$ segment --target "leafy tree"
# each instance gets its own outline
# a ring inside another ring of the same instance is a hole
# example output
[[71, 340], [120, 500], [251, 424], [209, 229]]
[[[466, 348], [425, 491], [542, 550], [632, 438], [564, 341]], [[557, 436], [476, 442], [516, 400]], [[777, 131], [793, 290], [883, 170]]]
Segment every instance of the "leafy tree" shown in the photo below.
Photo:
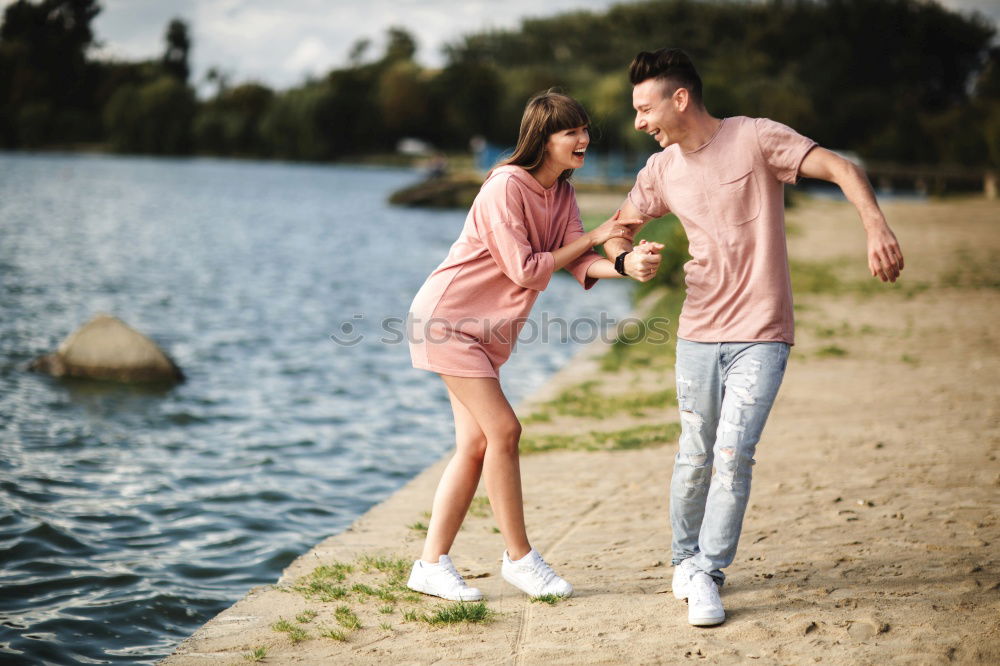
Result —
[[180, 19], [172, 19], [168, 25], [165, 36], [166, 48], [162, 59], [163, 69], [183, 83], [187, 83], [190, 72], [188, 59], [191, 46], [191, 42], [188, 32], [188, 25]]
[[127, 85], [120, 87], [111, 98], [105, 110], [105, 119], [111, 140], [116, 149], [123, 151], [156, 154], [185, 154], [191, 151], [191, 125], [195, 111], [195, 99], [191, 89], [171, 76], [165, 75], [141, 86]]
[[385, 62], [389, 63], [401, 60], [408, 61], [412, 61], [417, 49], [417, 45], [415, 40], [409, 32], [402, 28], [396, 27], [391, 27], [387, 33], [387, 44], [384, 59]]
[[269, 88], [259, 84], [249, 83], [220, 91], [215, 98], [202, 106], [197, 113], [193, 126], [194, 140], [199, 152], [221, 155], [266, 155], [268, 148], [261, 136], [261, 123], [274, 100], [276, 94]]
[[99, 127], [96, 122], [88, 122], [86, 115], [91, 108], [89, 92], [94, 77], [85, 55], [95, 40], [89, 23], [101, 11], [96, 0], [44, 0], [37, 4], [23, 0], [19, 0], [5, 7], [0, 32], [0, 126], [0, 138], [5, 146], [35, 146], [74, 139], [74, 134], [92, 135]]

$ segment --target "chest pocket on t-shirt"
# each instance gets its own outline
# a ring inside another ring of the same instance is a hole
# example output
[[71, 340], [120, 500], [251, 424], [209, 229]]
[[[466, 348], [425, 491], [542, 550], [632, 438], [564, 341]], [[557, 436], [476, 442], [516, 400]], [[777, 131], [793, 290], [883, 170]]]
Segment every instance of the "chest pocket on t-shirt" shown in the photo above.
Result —
[[751, 165], [741, 166], [733, 164], [726, 168], [720, 169], [719, 176], [718, 191], [712, 195], [713, 204], [719, 217], [732, 226], [741, 225], [754, 220], [760, 215], [761, 201], [756, 178]]

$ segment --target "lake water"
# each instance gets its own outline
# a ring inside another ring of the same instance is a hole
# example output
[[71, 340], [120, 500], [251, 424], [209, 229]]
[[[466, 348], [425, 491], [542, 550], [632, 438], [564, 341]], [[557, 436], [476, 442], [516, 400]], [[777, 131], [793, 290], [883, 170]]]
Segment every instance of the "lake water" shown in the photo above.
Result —
[[[407, 346], [391, 333], [423, 280], [444, 256], [462, 226], [465, 212], [399, 209], [385, 204], [389, 192], [416, 179], [408, 170], [229, 161], [0, 154], [0, 661], [19, 663], [148, 663], [164, 656], [195, 629], [259, 584], [273, 583], [291, 560], [350, 523], [452, 447], [450, 408], [439, 377], [411, 368]], [[185, 370], [189, 381], [166, 392], [85, 381], [60, 381], [24, 370], [31, 358], [53, 350], [64, 337], [99, 311], [113, 314], [156, 340]], [[624, 318], [629, 310], [628, 284], [606, 280], [588, 293], [562, 272], [539, 299], [533, 317]], [[522, 344], [504, 370], [504, 386], [514, 402], [539, 386], [580, 348], [577, 344], [540, 339]], [[347, 326], [355, 345], [337, 345], [330, 337]]]

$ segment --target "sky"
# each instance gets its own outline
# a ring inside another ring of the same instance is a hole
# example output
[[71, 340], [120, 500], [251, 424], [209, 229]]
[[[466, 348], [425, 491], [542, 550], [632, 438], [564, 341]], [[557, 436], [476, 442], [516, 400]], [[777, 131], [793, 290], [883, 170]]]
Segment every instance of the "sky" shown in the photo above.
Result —
[[352, 44], [365, 37], [373, 41], [368, 54], [372, 59], [382, 53], [386, 30], [393, 25], [403, 27], [413, 35], [418, 43], [417, 61], [429, 66], [438, 66], [444, 62], [440, 47], [468, 33], [489, 28], [517, 27], [522, 17], [549, 15], [575, 9], [604, 10], [616, 0], [171, 0], [101, 0], [103, 10], [94, 23], [98, 37], [107, 43], [98, 53], [132, 59], [162, 54], [164, 29], [171, 18], [179, 17], [187, 21], [192, 32], [194, 46], [192, 60], [195, 79], [201, 78], [210, 66], [218, 66], [236, 82], [252, 79], [282, 89], [301, 83], [308, 75], [321, 75], [333, 67], [346, 65]]
[[[165, 26], [175, 16], [188, 22], [194, 44], [191, 56], [194, 83], [201, 83], [209, 67], [218, 67], [234, 83], [253, 80], [281, 89], [297, 85], [310, 76], [320, 76], [333, 67], [346, 65], [351, 47], [359, 38], [372, 40], [369, 58], [381, 54], [387, 27], [402, 26], [416, 38], [418, 45], [417, 60], [427, 66], [443, 65], [442, 46], [468, 33], [493, 28], [516, 27], [524, 17], [546, 16], [576, 9], [602, 11], [621, 0], [272, 0], [100, 0], [103, 9], [94, 22], [95, 34], [103, 46], [95, 51], [95, 55], [132, 60], [156, 57], [163, 53]], [[941, 4], [963, 12], [978, 10], [1000, 28], [1000, 0], [942, 0]], [[4, 7], [14, 0], [0, 0]]]

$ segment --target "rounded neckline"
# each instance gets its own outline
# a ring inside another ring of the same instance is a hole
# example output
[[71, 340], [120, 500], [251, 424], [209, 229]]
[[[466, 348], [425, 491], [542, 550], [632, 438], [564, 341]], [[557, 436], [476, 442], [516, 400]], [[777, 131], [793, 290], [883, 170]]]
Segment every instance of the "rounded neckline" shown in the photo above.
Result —
[[686, 155], [692, 155], [697, 153], [708, 147], [709, 145], [713, 143], [720, 133], [728, 118], [726, 117], [721, 118], [718, 126], [710, 137], [701, 145], [695, 149], [689, 152], [681, 151]]

